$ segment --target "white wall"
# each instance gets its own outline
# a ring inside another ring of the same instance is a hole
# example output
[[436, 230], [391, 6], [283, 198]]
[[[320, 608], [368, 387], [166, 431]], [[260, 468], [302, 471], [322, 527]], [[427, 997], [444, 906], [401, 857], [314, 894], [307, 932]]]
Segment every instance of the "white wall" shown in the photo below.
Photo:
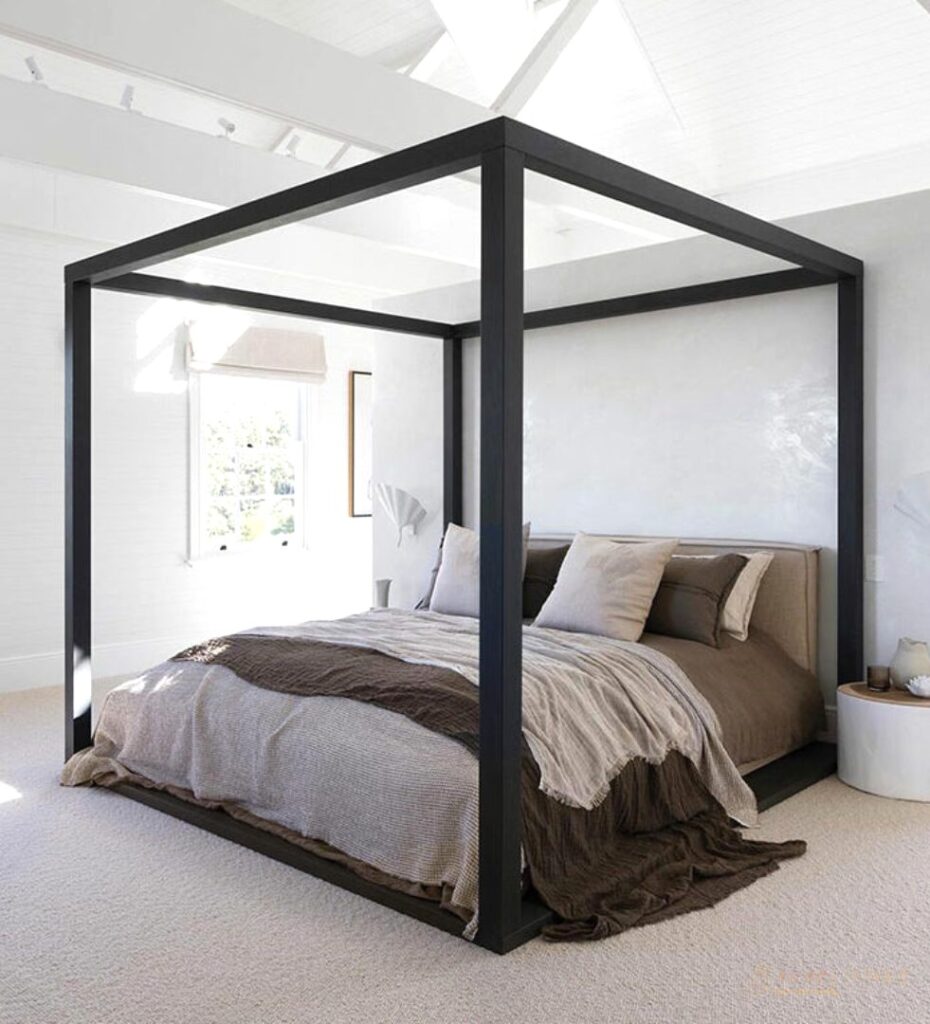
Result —
[[[526, 353], [525, 507], [537, 530], [631, 532], [741, 537], [814, 543], [825, 547], [826, 621], [832, 604], [835, 538], [835, 291], [827, 288], [544, 331], [528, 335]], [[893, 507], [896, 491], [908, 475], [930, 471], [927, 389], [930, 385], [930, 288], [930, 191], [792, 219], [786, 225], [863, 258], [866, 264], [866, 549], [882, 557], [884, 580], [867, 582], [866, 653], [868, 660], [888, 663], [899, 635], [930, 637], [930, 536], [921, 539]], [[772, 262], [701, 237], [531, 273], [527, 279], [528, 309], [771, 269]], [[411, 396], [439, 392], [438, 366], [416, 361], [380, 368], [380, 387], [401, 405], [404, 386]], [[475, 288], [418, 295], [406, 304], [421, 315], [475, 317]], [[407, 562], [394, 556], [389, 567], [400, 577], [397, 594], [415, 591], [431, 556], [416, 550]], [[420, 460], [407, 485], [415, 492], [441, 478], [441, 449], [431, 461]], [[473, 426], [477, 409], [475, 349], [466, 356], [466, 420]], [[413, 432], [434, 426], [411, 418], [401, 442], [405, 447], [422, 445]], [[824, 634], [822, 676], [830, 683], [832, 627]], [[383, 438], [376, 473], [390, 476], [392, 454]], [[375, 571], [387, 564], [376, 532]], [[474, 522], [473, 473], [468, 474], [468, 507]], [[466, 432], [474, 466], [473, 429]]]
[[442, 441], [442, 344], [435, 339], [380, 334], [374, 353], [374, 394], [373, 463], [375, 480], [408, 490], [427, 510], [427, 518], [414, 536], [406, 536], [398, 548], [396, 531], [378, 505], [374, 510], [374, 577], [393, 579], [389, 603], [401, 607], [412, 607], [420, 597], [434, 561], [442, 529], [443, 508]]
[[[371, 589], [371, 521], [347, 516], [347, 414], [349, 369], [371, 369], [372, 335], [330, 325], [313, 326], [326, 336], [329, 371], [326, 383], [315, 388], [309, 434], [314, 495], [309, 526], [310, 550], [286, 549], [265, 558], [230, 554], [187, 565], [188, 399], [185, 380], [172, 373], [178, 338], [171, 315], [163, 320], [165, 300], [97, 293], [94, 300], [94, 668], [98, 676], [135, 671], [204, 636], [258, 624], [340, 615], [369, 606]], [[63, 400], [62, 267], [100, 246], [17, 229], [0, 228], [0, 415], [4, 440], [0, 450], [0, 537], [0, 691], [56, 683], [61, 680], [63, 635]], [[227, 273], [226, 282], [286, 292], [271, 276], [242, 271], [242, 281]], [[264, 323], [285, 324], [281, 318], [254, 318]]]

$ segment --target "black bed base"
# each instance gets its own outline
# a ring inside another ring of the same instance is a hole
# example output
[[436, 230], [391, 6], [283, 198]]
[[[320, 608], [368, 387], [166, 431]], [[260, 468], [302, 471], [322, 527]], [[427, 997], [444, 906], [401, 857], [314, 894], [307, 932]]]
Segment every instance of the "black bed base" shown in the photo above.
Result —
[[[454, 935], [461, 936], [464, 926], [463, 920], [432, 901], [395, 890], [364, 879], [345, 866], [317, 855], [284, 839], [235, 818], [223, 811], [201, 807], [166, 792], [130, 783], [119, 783], [109, 789], [141, 803], [349, 891]], [[499, 953], [507, 953], [538, 935], [543, 927], [554, 919], [552, 912], [536, 898], [525, 894], [522, 899], [520, 924], [502, 947], [493, 949]], [[476, 943], [481, 944], [480, 934]]]
[[[454, 935], [460, 936], [464, 927], [461, 919], [432, 901], [387, 888], [362, 878], [343, 865], [326, 859], [270, 833], [232, 817], [223, 811], [197, 806], [161, 790], [151, 789], [130, 783], [121, 783], [111, 788], [118, 793], [349, 891]], [[834, 744], [814, 742], [758, 769], [745, 778], [757, 797], [760, 811], [764, 811], [833, 773], [836, 768], [836, 749]], [[536, 896], [529, 894], [522, 897], [520, 924], [503, 947], [493, 947], [494, 952], [507, 953], [540, 934], [542, 928], [553, 920], [553, 914]], [[476, 944], [482, 944], [480, 933]]]
[[813, 742], [755, 770], [746, 776], [746, 781], [755, 794], [760, 812], [764, 811], [792, 796], [811, 785], [835, 773], [837, 765], [836, 744], [823, 742]]

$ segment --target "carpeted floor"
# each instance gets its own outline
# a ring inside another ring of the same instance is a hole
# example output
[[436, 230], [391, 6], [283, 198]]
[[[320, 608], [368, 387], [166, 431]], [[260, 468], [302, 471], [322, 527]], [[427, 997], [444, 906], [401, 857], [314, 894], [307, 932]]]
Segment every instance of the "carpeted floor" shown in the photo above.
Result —
[[538, 940], [502, 959], [106, 791], [61, 789], [55, 782], [61, 751], [61, 702], [55, 689], [0, 696], [0, 1023], [5, 1024], [169, 1024], [339, 1022], [418, 1024], [552, 1022], [556, 1024], [783, 1022], [902, 1022], [928, 1019], [930, 992], [930, 806], [876, 799], [829, 779], [763, 815], [761, 838], [804, 837], [811, 844], [809, 854], [714, 909], [586, 946], [549, 945]]

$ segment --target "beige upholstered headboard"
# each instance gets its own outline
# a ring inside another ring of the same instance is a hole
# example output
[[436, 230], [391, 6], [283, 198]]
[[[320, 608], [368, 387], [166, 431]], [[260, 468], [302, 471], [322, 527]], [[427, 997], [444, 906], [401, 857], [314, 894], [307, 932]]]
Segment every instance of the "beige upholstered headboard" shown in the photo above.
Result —
[[[771, 551], [775, 557], [763, 579], [753, 613], [752, 624], [763, 630], [779, 643], [792, 659], [816, 675], [817, 671], [818, 599], [818, 576], [819, 548], [778, 542], [747, 541], [688, 538], [681, 540], [679, 551], [683, 554], [721, 554], [731, 552]], [[530, 545], [534, 547], [549, 547], [570, 542], [572, 534], [542, 534], [531, 537]], [[624, 542], [641, 542], [663, 538], [611, 535], [612, 539]]]

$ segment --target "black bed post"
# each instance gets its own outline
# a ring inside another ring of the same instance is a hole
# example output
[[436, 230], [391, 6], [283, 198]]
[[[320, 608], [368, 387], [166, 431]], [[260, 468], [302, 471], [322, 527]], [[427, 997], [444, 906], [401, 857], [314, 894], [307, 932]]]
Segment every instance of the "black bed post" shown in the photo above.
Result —
[[91, 284], [86, 281], [65, 281], [65, 436], [66, 440], [65, 523], [65, 753], [66, 759], [91, 743], [91, 355]]
[[480, 730], [479, 943], [496, 952], [507, 952], [509, 939], [518, 929], [521, 917], [520, 757], [522, 736], [522, 601], [523, 371], [523, 155], [509, 148], [498, 148], [484, 154], [481, 171], [480, 523]]
[[838, 280], [838, 434], [837, 651], [837, 685], [864, 679], [864, 635], [863, 435], [864, 418], [863, 401], [863, 277], [861, 273]]
[[462, 525], [463, 507], [462, 377], [462, 339], [452, 334], [443, 340], [443, 511], [444, 527], [452, 523]]

